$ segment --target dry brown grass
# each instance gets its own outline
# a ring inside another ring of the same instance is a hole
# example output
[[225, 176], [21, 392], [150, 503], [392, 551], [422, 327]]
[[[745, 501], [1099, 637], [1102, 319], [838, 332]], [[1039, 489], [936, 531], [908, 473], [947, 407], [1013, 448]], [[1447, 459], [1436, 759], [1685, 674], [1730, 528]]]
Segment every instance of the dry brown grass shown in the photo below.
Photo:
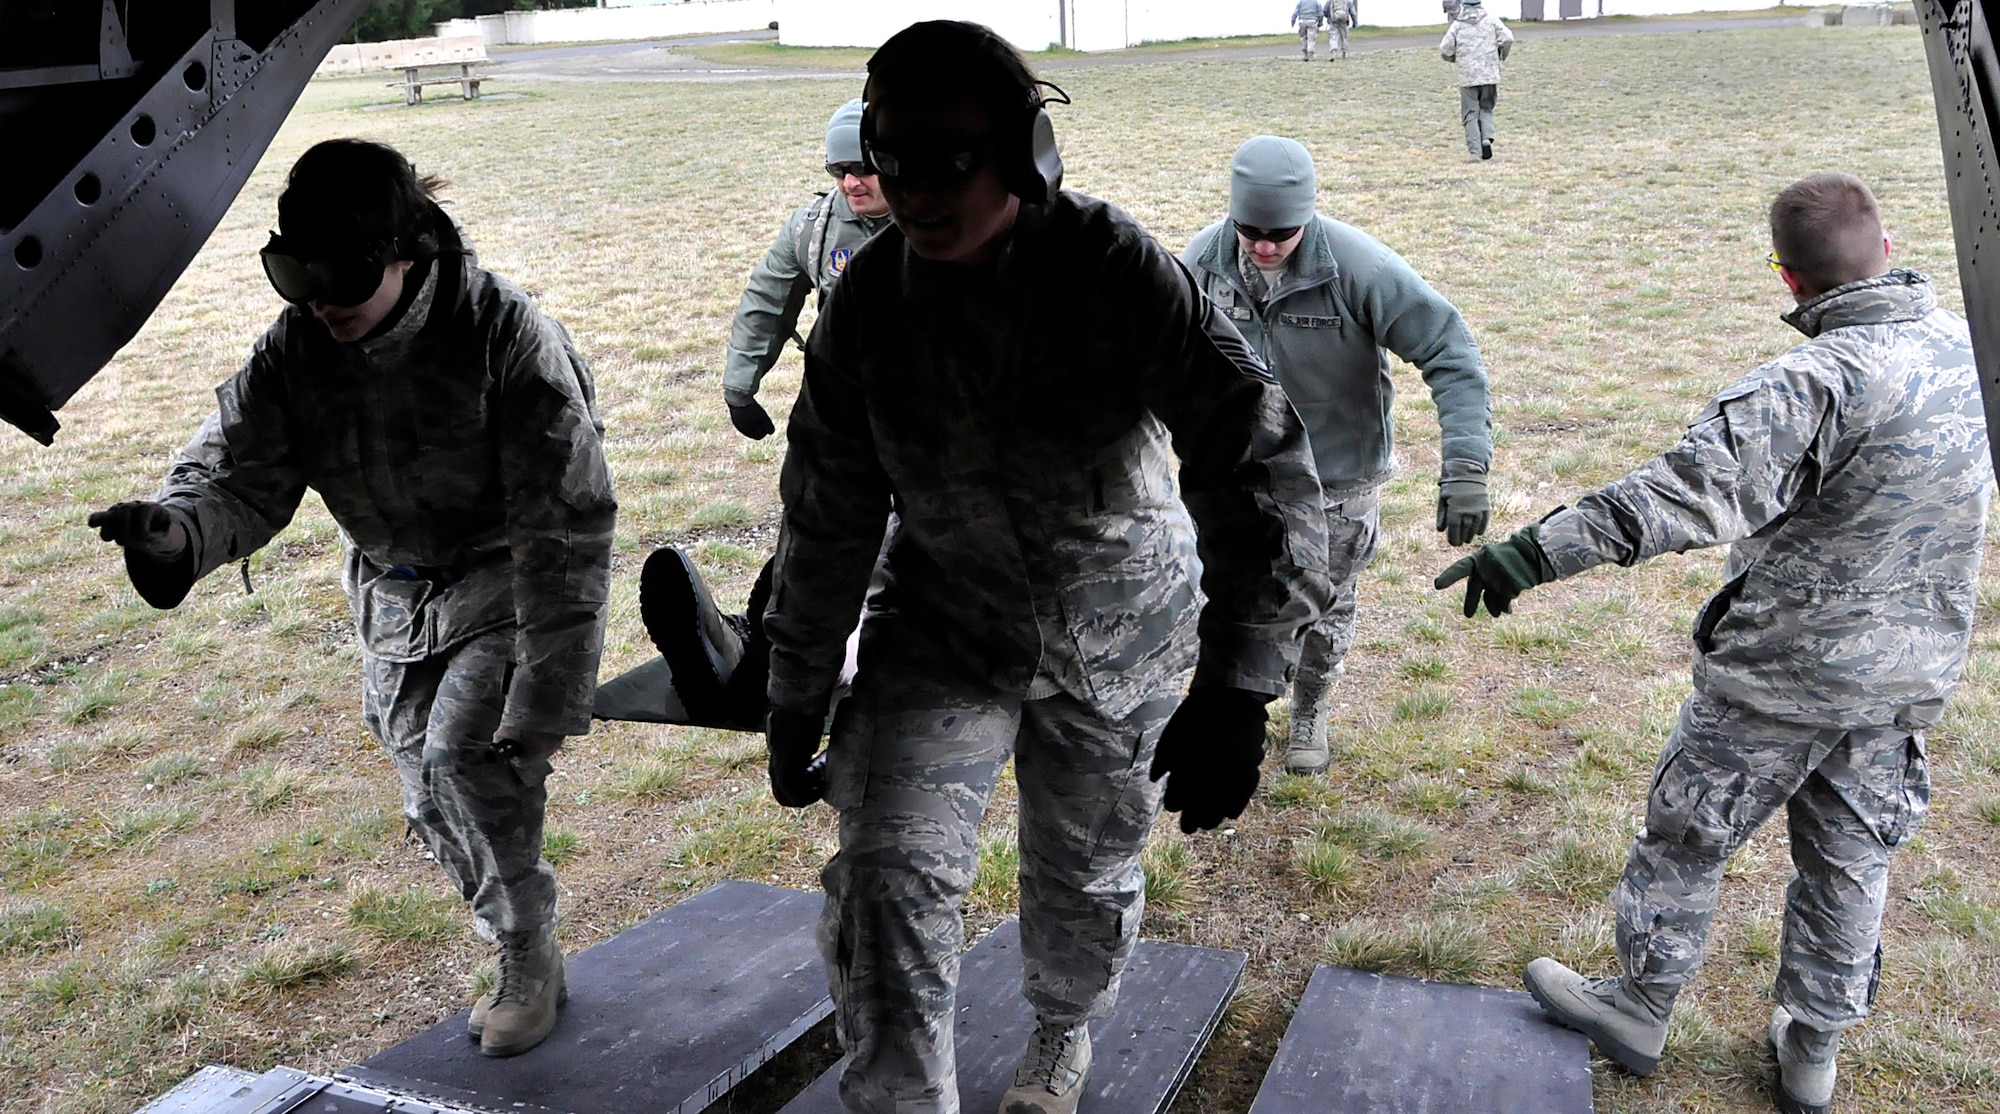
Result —
[[[440, 937], [432, 899], [444, 891], [436, 868], [403, 842], [393, 775], [354, 714], [358, 684], [329, 520], [315, 500], [254, 564], [255, 596], [219, 574], [172, 615], [145, 609], [82, 519], [92, 508], [146, 491], [277, 306], [254, 264], [284, 167], [312, 141], [356, 132], [390, 141], [456, 183], [449, 196], [490, 266], [537, 292], [595, 363], [623, 507], [607, 671], [645, 658], [635, 599], [638, 559], [661, 542], [693, 543], [736, 603], [773, 538], [779, 446], [736, 438], [718, 401], [718, 361], [739, 285], [784, 214], [817, 187], [821, 126], [853, 83], [798, 80], [727, 85], [514, 83], [515, 98], [386, 109], [373, 81], [312, 87], [231, 214], [148, 327], [71, 406], [55, 449], [14, 441], [0, 475], [0, 1098], [5, 1111], [122, 1112], [206, 1062], [332, 1070], [375, 1053], [464, 1005], [481, 955], [462, 925]], [[1787, 346], [1778, 287], [1763, 266], [1762, 206], [1784, 181], [1829, 166], [1857, 171], [1879, 189], [1903, 263], [1931, 270], [1958, 299], [1928, 82], [1915, 32], [1799, 29], [1550, 42], [1516, 54], [1500, 104], [1500, 160], [1464, 164], [1448, 69], [1426, 51], [1358, 55], [1343, 66], [1171, 60], [1065, 74], [1077, 104], [1059, 117], [1075, 187], [1118, 201], [1175, 248], [1223, 211], [1228, 151], [1254, 131], [1295, 134], [1318, 155], [1324, 208], [1394, 245], [1466, 311], [1492, 364], [1499, 434], [1496, 530], [1509, 530], [1664, 446], [1701, 399], [1738, 370]], [[1334, 953], [1509, 986], [1526, 957], [1551, 951], [1603, 969], [1608, 957], [1602, 883], [1637, 821], [1650, 764], [1686, 684], [1686, 627], [1720, 567], [1713, 553], [1601, 573], [1529, 595], [1512, 619], [1467, 621], [1427, 583], [1450, 556], [1429, 525], [1436, 429], [1416, 376], [1397, 417], [1407, 475], [1384, 489], [1384, 540], [1335, 716], [1331, 783], [1277, 779], [1232, 832], [1162, 842], [1153, 935], [1250, 952], [1246, 989], [1177, 1108], [1206, 1113], [1247, 1107], [1313, 964]], [[1852, 1111], [1995, 1110], [2000, 887], [1990, 869], [2000, 784], [2000, 642], [1988, 633], [1956, 711], [1932, 741], [1938, 802], [1928, 830], [1897, 861], [1879, 1015], [1854, 1040], [1841, 1100]], [[768, 802], [753, 739], [613, 724], [570, 747], [551, 786], [570, 948], [597, 942], [715, 879], [740, 876], [810, 889], [833, 840], [827, 810], [787, 813]], [[1757, 838], [1732, 867], [1707, 972], [1689, 995], [1663, 1070], [1642, 1083], [1599, 1065], [1599, 1110], [1696, 1114], [1758, 1108], [1765, 1063], [1758, 1048], [1786, 861], [1781, 832]], [[982, 929], [1004, 912], [1006, 881], [990, 875], [973, 916]], [[781, 423], [798, 376], [789, 356], [766, 392]], [[1004, 788], [988, 838], [1012, 829]]]

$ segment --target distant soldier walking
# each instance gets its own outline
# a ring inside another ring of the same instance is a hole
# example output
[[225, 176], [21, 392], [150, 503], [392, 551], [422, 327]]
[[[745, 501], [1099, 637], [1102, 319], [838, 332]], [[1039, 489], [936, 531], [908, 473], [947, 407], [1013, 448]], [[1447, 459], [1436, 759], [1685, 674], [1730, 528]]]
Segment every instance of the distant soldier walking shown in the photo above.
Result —
[[1663, 1051], [1674, 1001], [1699, 968], [1726, 863], [1754, 831], [1783, 808], [1796, 872], [1789, 886], [1770, 1034], [1780, 1068], [1778, 1109], [1817, 1114], [1830, 1110], [1840, 1033], [1868, 1016], [1877, 986], [1890, 854], [1919, 828], [1930, 801], [1924, 730], [1938, 722], [1967, 658], [1992, 476], [1981, 395], [1965, 320], [1941, 307], [1927, 278], [1887, 267], [1888, 248], [1873, 195], [1849, 174], [1816, 174], [1784, 189], [1770, 208], [1774, 266], [1799, 305], [1784, 318], [1808, 340], [1728, 386], [1704, 409], [1678, 445], [1625, 477], [1445, 570], [1437, 586], [1467, 581], [1466, 614], [1483, 598], [1490, 613], [1505, 613], [1519, 591], [1608, 562], [1628, 566], [1662, 553], [1732, 543], [1725, 583], [1696, 617], [1693, 688], [1655, 771], [1644, 823], [1613, 895], [1621, 976], [1589, 979], [1546, 957], [1528, 966], [1525, 981], [1543, 1008], [1630, 1071], [1650, 1075]]
[[1297, 0], [1291, 22], [1296, 26], [1301, 42], [1303, 60], [1309, 62], [1313, 60], [1316, 34], [1323, 21], [1323, 9], [1321, 0]]
[[480, 268], [462, 235], [402, 154], [379, 144], [343, 138], [314, 145], [294, 164], [278, 202], [278, 229], [261, 255], [270, 282], [289, 303], [235, 375], [216, 389], [218, 406], [177, 458], [153, 500], [119, 503], [88, 518], [104, 539], [121, 544], [132, 585], [154, 607], [176, 607], [203, 575], [261, 549], [290, 521], [308, 488], [319, 493], [347, 545], [342, 579], [360, 638], [364, 719], [402, 777], [405, 819], [471, 905], [479, 934], [500, 944], [496, 986], [474, 1004], [469, 1030], [487, 1056], [522, 1053], [548, 1036], [565, 995], [562, 955], [554, 937], [557, 892], [553, 868], [541, 857], [549, 760], [567, 737], [588, 732], [607, 603], [614, 502], [590, 372], [563, 329], [517, 287]]
[[[1462, 0], [1441, 42], [1440, 53], [1445, 62], [1455, 62], [1461, 92], [1460, 109], [1469, 156], [1475, 160], [1492, 159], [1495, 134], [1494, 114], [1502, 63], [1508, 56], [1515, 37], [1500, 19], [1486, 10], [1482, 0]], [[1446, 9], [1450, 14], [1452, 4], [1447, 0]]]
[[1326, 0], [1323, 9], [1323, 21], [1328, 28], [1328, 56], [1330, 62], [1337, 57], [1344, 59], [1347, 52], [1349, 34], [1357, 20], [1357, 0]]

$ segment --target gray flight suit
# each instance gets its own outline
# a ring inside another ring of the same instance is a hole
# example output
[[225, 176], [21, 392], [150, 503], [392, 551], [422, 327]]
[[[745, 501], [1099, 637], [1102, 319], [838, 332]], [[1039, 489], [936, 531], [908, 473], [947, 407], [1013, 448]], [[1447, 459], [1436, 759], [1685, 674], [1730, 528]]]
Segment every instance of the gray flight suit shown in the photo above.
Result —
[[854, 251], [890, 221], [890, 217], [862, 217], [853, 212], [844, 193], [836, 189], [795, 210], [750, 276], [733, 320], [723, 374], [723, 390], [726, 403], [736, 407], [753, 402], [762, 380], [779, 359], [786, 341], [793, 338], [807, 295], [817, 290], [822, 304], [830, 285], [841, 275]]
[[[784, 516], [768, 620], [773, 706], [822, 715], [880, 552], [881, 577], [862, 627], [858, 675], [830, 735], [827, 802], [840, 813], [840, 849], [821, 874], [828, 897], [819, 930], [847, 1061], [840, 1088], [847, 1111], [944, 1114], [958, 1110], [952, 1033], [962, 902], [977, 869], [977, 826], [1004, 761], [1014, 758], [1020, 793], [1022, 928], [1026, 994], [1042, 1019], [1067, 1026], [1105, 1015], [1144, 914], [1140, 852], [1160, 806], [1160, 787], [1146, 777], [1160, 732], [1187, 682], [1278, 695], [1291, 677], [1301, 636], [1327, 599], [1319, 491], [1301, 422], [1261, 363], [1164, 250], [1121, 210], [1066, 192], [1050, 205], [1022, 205], [1005, 258], [990, 271], [929, 263], [911, 254], [899, 230], [885, 230], [857, 253], [814, 328], [782, 473]], [[899, 526], [884, 552], [882, 533], [893, 500]]]
[[1624, 974], [1658, 1008], [1666, 1008], [1698, 968], [1726, 861], [1762, 822], [1785, 807], [1796, 874], [1789, 887], [1776, 997], [1795, 1020], [1821, 1031], [1849, 1028], [1868, 1014], [1875, 986], [1889, 855], [1923, 820], [1929, 796], [1923, 731], [1937, 722], [1967, 658], [1992, 475], [1979, 385], [1965, 321], [1938, 306], [1931, 283], [1913, 272], [1894, 271], [1826, 293], [1785, 316], [1808, 340], [1721, 391], [1671, 451], [1543, 521], [1539, 541], [1558, 576], [1732, 541], [1725, 585], [1704, 606], [1695, 623], [1694, 687], [1655, 772], [1644, 823], [1612, 898]]
[[153, 564], [127, 550], [134, 585], [154, 606], [175, 607], [199, 578], [264, 546], [290, 521], [308, 487], [318, 492], [341, 531], [346, 553], [342, 578], [362, 645], [363, 717], [402, 777], [405, 817], [469, 902], [482, 936], [542, 929], [555, 921], [554, 871], [541, 857], [546, 758], [502, 759], [491, 744], [499, 731], [577, 736], [588, 732], [605, 619], [615, 505], [590, 373], [563, 330], [515, 286], [479, 268], [440, 209], [445, 255], [411, 274], [414, 292], [394, 326], [368, 340], [340, 344], [303, 308], [286, 309], [259, 341], [242, 369], [217, 389], [218, 407], [178, 457], [157, 499], [186, 525], [191, 549], [176, 565]]
[[1301, 683], [1329, 681], [1351, 646], [1359, 576], [1375, 554], [1378, 528], [1378, 488], [1395, 470], [1391, 409], [1395, 393], [1388, 360], [1390, 352], [1419, 368], [1439, 413], [1443, 460], [1469, 462], [1483, 475], [1490, 468], [1492, 436], [1487, 374], [1476, 343], [1461, 314], [1396, 253], [1358, 228], [1315, 215], [1272, 291], [1240, 246], [1229, 219], [1198, 232], [1180, 257], [1206, 294], [1243, 334], [1275, 374], [1306, 425], [1324, 492], [1333, 602], [1307, 636], [1299, 671]]

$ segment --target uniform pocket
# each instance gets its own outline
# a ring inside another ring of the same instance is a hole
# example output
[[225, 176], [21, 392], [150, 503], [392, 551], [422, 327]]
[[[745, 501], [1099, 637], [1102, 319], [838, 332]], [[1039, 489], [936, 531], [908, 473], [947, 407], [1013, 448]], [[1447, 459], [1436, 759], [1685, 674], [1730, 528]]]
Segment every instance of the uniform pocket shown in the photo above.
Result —
[[1703, 853], [1725, 855], [1734, 849], [1740, 838], [1738, 814], [1743, 811], [1746, 774], [1706, 762], [1676, 744], [1662, 760], [1647, 806], [1645, 826], [1653, 835]]
[[1917, 831], [1929, 813], [1930, 795], [1926, 745], [1922, 734], [1910, 735], [1903, 748], [1901, 777], [1888, 796], [1888, 805], [1879, 823], [1878, 830], [1884, 845], [1891, 848], [1898, 846]]
[[424, 660], [435, 650], [435, 638], [427, 607], [435, 589], [428, 579], [400, 577], [384, 573], [354, 589], [353, 602], [358, 636], [367, 652], [384, 661], [410, 663]]
[[1727, 615], [1733, 602], [1742, 593], [1748, 574], [1747, 570], [1729, 581], [1705, 602], [1696, 619], [1692, 634], [1693, 640], [1698, 651], [1704, 655], [1713, 651], [1713, 633]]

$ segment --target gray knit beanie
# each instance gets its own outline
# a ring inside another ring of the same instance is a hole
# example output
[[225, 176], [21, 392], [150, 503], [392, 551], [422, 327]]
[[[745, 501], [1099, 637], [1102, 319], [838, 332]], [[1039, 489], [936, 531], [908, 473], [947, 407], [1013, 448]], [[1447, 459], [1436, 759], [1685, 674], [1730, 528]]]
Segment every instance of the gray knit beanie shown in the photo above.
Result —
[[829, 119], [825, 136], [825, 163], [831, 165], [863, 161], [860, 134], [860, 126], [864, 105], [863, 99], [855, 98], [840, 106]]
[[1287, 138], [1263, 135], [1250, 138], [1236, 152], [1231, 163], [1230, 217], [1237, 222], [1259, 228], [1291, 228], [1311, 223], [1315, 209], [1315, 179], [1312, 158], [1300, 142]]

